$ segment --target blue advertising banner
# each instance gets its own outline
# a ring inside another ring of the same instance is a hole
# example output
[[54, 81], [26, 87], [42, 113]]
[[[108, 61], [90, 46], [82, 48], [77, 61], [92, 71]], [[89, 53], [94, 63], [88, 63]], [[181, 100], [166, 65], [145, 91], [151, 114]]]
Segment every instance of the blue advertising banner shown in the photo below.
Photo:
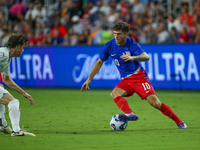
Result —
[[[10, 76], [19, 86], [26, 87], [57, 87], [76, 88], [80, 88], [87, 78], [91, 71], [93, 66], [99, 57], [103, 46], [78, 46], [76, 47], [26, 47], [24, 53], [18, 58], [12, 58], [10, 68]], [[176, 45], [144, 45], [140, 46], [149, 54], [150, 58], [149, 62], [141, 62], [149, 74], [150, 79], [155, 89], [189, 89], [200, 90], [200, 44], [178, 44]], [[120, 74], [111, 58], [103, 64], [101, 69], [94, 78], [90, 85], [91, 88], [114, 88], [115, 85], [120, 82]]]

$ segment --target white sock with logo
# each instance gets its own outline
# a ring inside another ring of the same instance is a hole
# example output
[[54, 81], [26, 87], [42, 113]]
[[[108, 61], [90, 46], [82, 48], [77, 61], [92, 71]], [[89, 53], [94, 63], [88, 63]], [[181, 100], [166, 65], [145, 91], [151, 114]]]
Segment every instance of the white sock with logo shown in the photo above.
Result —
[[19, 132], [21, 130], [19, 124], [20, 120], [20, 116], [19, 101], [17, 99], [13, 99], [15, 100], [10, 101], [8, 105], [9, 111], [9, 116], [11, 121], [12, 127], [14, 132]]
[[0, 105], [0, 115], [1, 123], [5, 128], [7, 126], [7, 122], [5, 118], [5, 105], [1, 104]]

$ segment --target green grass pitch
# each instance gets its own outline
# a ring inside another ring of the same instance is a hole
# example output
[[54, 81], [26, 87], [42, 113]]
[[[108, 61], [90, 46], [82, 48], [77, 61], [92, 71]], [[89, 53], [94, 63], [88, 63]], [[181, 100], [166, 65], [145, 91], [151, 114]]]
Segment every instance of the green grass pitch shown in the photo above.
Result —
[[[12, 137], [8, 134], [0, 133], [0, 149], [3, 150], [200, 150], [200, 91], [184, 91], [162, 90], [156, 90], [159, 99], [170, 106], [175, 112], [187, 125], [189, 129], [179, 129], [174, 122], [159, 111], [150, 106], [147, 101], [140, 99], [135, 93], [133, 97], [126, 98], [135, 114], [137, 114], [139, 118], [137, 122], [129, 122], [125, 131], [113, 131], [108, 124], [113, 115], [123, 113], [116, 105], [109, 95], [112, 89], [95, 89], [87, 90], [87, 92], [81, 92], [80, 89], [70, 89], [24, 88], [34, 99], [35, 104], [31, 106], [28, 100], [27, 100], [15, 91], [8, 89], [14, 97], [20, 100], [21, 119], [20, 124], [26, 130], [36, 134], [36, 137]], [[6, 118], [10, 124], [10, 120], [6, 109]]]

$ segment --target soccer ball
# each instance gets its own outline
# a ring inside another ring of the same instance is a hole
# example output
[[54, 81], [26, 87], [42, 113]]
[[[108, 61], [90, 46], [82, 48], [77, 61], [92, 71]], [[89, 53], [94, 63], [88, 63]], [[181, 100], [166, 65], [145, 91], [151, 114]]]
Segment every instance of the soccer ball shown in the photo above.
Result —
[[118, 115], [120, 115], [119, 114], [115, 115], [111, 118], [110, 123], [110, 127], [115, 131], [121, 131], [125, 130], [128, 124], [128, 122], [121, 121], [118, 119]]

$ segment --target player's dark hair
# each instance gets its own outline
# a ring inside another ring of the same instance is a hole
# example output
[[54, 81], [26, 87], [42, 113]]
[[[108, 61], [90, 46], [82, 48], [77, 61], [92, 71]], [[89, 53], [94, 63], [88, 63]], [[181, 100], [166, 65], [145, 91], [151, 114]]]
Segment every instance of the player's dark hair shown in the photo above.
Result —
[[125, 33], [129, 32], [130, 25], [125, 22], [119, 22], [117, 23], [113, 26], [113, 30], [116, 31], [122, 30], [122, 32], [127, 32]]
[[20, 44], [20, 45], [24, 45], [25, 44], [26, 45], [28, 41], [28, 39], [25, 35], [21, 34], [14, 34], [12, 35], [11, 35], [6, 46], [11, 48], [15, 48], [16, 46]]

